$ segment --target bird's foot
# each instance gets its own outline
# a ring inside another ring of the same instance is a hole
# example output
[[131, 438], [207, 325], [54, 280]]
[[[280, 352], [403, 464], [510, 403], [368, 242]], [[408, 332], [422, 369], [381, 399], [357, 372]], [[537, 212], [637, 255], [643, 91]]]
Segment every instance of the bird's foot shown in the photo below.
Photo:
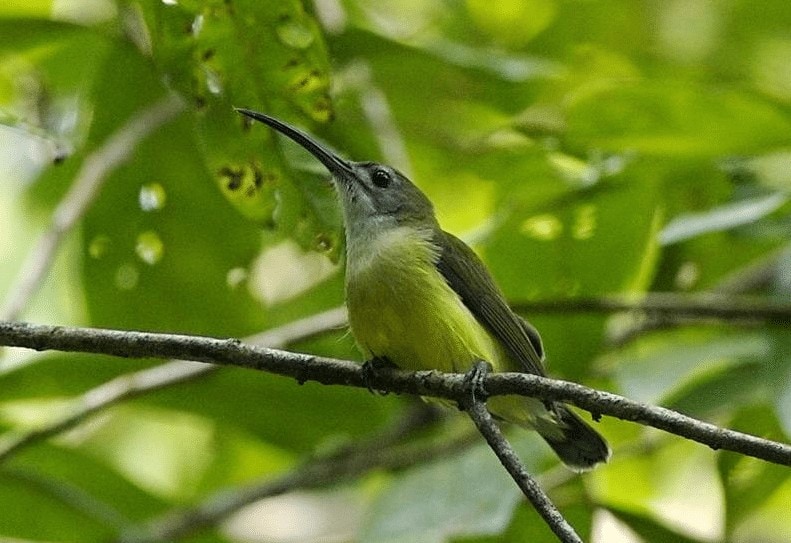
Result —
[[373, 385], [377, 371], [384, 369], [395, 369], [398, 367], [385, 357], [381, 357], [377, 356], [363, 363], [362, 367], [363, 381], [369, 391], [373, 394], [387, 395], [388, 391], [376, 390]]
[[477, 360], [472, 366], [465, 375], [464, 384], [468, 397], [467, 401], [473, 404], [477, 402], [486, 402], [487, 396], [484, 386], [485, 378], [488, 373], [492, 371], [492, 367], [489, 363], [482, 360]]

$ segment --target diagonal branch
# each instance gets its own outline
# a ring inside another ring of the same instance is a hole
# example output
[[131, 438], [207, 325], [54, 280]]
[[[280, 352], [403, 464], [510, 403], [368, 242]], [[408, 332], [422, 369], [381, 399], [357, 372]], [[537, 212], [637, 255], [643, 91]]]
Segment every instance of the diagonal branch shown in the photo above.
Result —
[[0, 310], [0, 320], [15, 320], [20, 316], [39, 287], [53, 260], [62, 239], [75, 225], [98, 194], [104, 181], [113, 170], [130, 158], [137, 144], [165, 123], [177, 116], [184, 108], [183, 102], [175, 95], [170, 94], [158, 102], [137, 114], [107, 139], [105, 143], [86, 157], [68, 192], [53, 212], [50, 226], [31, 250], [18, 275], [15, 283], [9, 291], [9, 297]]
[[97, 413], [123, 401], [132, 399], [147, 393], [213, 373], [219, 367], [200, 363], [174, 360], [151, 368], [119, 376], [88, 391], [75, 401], [75, 406], [63, 417], [50, 424], [16, 435], [3, 435], [0, 441], [0, 464], [24, 448], [50, 438], [74, 427]]
[[[340, 454], [334, 453], [316, 458], [279, 477], [251, 484], [247, 486], [217, 492], [194, 506], [170, 512], [125, 532], [112, 543], [156, 543], [175, 540], [215, 525], [242, 508], [257, 501], [301, 489], [314, 489], [357, 478], [375, 469], [397, 470], [452, 454], [469, 446], [475, 442], [475, 434], [469, 433], [447, 440], [427, 444], [417, 443], [398, 445], [393, 444], [401, 434], [401, 428], [396, 427], [382, 436], [348, 445]], [[407, 426], [415, 422], [406, 421]]]
[[[25, 447], [42, 441], [72, 428], [96, 414], [118, 403], [135, 398], [150, 392], [199, 378], [218, 370], [220, 366], [211, 365], [179, 360], [172, 360], [163, 364], [153, 367], [119, 376], [84, 393], [75, 401], [75, 405], [66, 416], [47, 425], [14, 436], [3, 436], [0, 440], [0, 464]], [[294, 342], [308, 338], [318, 333], [343, 325], [346, 319], [346, 312], [344, 308], [337, 308], [301, 319], [247, 338], [251, 343], [273, 347], [284, 347]]]
[[488, 411], [484, 402], [477, 400], [473, 397], [471, 401], [464, 402], [465, 409], [480, 433], [485, 439], [500, 461], [517, 485], [549, 527], [562, 543], [583, 543], [579, 536], [558, 510], [535, 479], [527, 471], [519, 458], [496, 424]]
[[[295, 378], [299, 382], [314, 381], [325, 384], [352, 386], [441, 398], [462, 402], [466, 396], [464, 375], [428, 371], [412, 372], [382, 369], [366, 379], [359, 363], [247, 345], [236, 339], [225, 340], [193, 336], [0, 322], [0, 345], [23, 347], [39, 350], [55, 350], [98, 353], [124, 357], [147, 357], [176, 358], [256, 369]], [[488, 395], [518, 394], [547, 400], [568, 402], [597, 415], [607, 415], [648, 425], [703, 443], [714, 449], [725, 449], [791, 467], [791, 446], [709, 424], [668, 409], [648, 405], [577, 384], [524, 373], [495, 373], [485, 376], [484, 389]]]

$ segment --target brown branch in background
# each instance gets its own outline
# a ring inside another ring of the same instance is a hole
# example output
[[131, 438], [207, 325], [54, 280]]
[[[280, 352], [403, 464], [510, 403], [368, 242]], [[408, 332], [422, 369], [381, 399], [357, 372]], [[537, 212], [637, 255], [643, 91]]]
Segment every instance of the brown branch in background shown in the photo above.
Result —
[[[528, 301], [511, 304], [515, 311], [527, 315], [542, 313], [574, 314], [579, 313], [605, 313], [628, 312], [636, 317], [629, 323], [623, 323], [608, 339], [612, 346], [624, 345], [639, 335], [652, 331], [678, 326], [711, 322], [724, 322], [746, 326], [788, 326], [791, 322], [791, 306], [788, 302], [756, 296], [748, 296], [731, 293], [725, 287], [713, 291], [697, 293], [668, 293], [652, 292], [630, 297], [614, 296]], [[733, 288], [744, 285], [739, 281], [732, 284]], [[761, 270], [765, 276], [768, 265]]]
[[298, 341], [303, 341], [326, 332], [343, 328], [347, 322], [347, 312], [345, 306], [340, 306], [290, 322], [248, 337], [245, 341], [252, 344], [277, 348], [281, 348]]
[[729, 275], [713, 287], [712, 291], [721, 294], [737, 294], [763, 290], [771, 287], [777, 282], [781, 269], [782, 258], [791, 251], [791, 244], [786, 246], [764, 258]]
[[134, 528], [125, 530], [113, 543], [156, 543], [176, 540], [217, 524], [242, 508], [263, 499], [302, 489], [315, 489], [358, 478], [375, 469], [396, 470], [446, 457], [466, 448], [476, 442], [477, 434], [471, 432], [449, 440], [445, 439], [429, 443], [394, 444], [402, 437], [404, 428], [414, 429], [424, 424], [421, 420], [422, 415], [407, 413], [404, 421], [398, 421], [395, 426], [380, 436], [346, 445], [342, 450], [318, 457], [281, 476], [249, 485], [215, 493], [197, 505], [168, 513]]
[[515, 311], [528, 314], [532, 312], [547, 313], [608, 313], [624, 311], [634, 311], [661, 317], [671, 317], [675, 319], [702, 319], [709, 318], [719, 320], [752, 322], [780, 326], [788, 326], [791, 322], [791, 303], [771, 300], [761, 297], [743, 296], [715, 293], [685, 294], [668, 293], [648, 293], [639, 297], [622, 297], [576, 298], [561, 300], [519, 302], [511, 305]]
[[[193, 336], [0, 322], [0, 345], [23, 347], [39, 350], [55, 350], [98, 353], [126, 357], [176, 358], [256, 369], [294, 378], [299, 382], [314, 381], [325, 384], [342, 385], [449, 399], [457, 402], [464, 401], [467, 393], [463, 375], [426, 371], [412, 372], [383, 368], [366, 378], [360, 365], [353, 362], [247, 345], [236, 339], [225, 340]], [[492, 373], [485, 377], [485, 392], [489, 395], [517, 394], [539, 398], [543, 400], [568, 402], [597, 415], [607, 415], [652, 426], [697, 441], [715, 449], [724, 449], [783, 465], [791, 466], [791, 446], [708, 424], [668, 409], [652, 406], [573, 383], [522, 373]]]
[[[777, 280], [780, 260], [783, 254], [789, 250], [788, 246], [759, 262], [728, 276], [707, 292], [685, 294], [679, 293], [646, 293], [644, 300], [649, 301], [658, 297], [659, 303], [667, 306], [655, 311], [648, 308], [640, 312], [636, 306], [633, 312], [641, 316], [629, 325], [619, 329], [609, 340], [612, 345], [622, 345], [647, 332], [708, 321], [726, 321], [730, 324], [751, 325], [775, 324], [782, 326], [791, 322], [791, 307], [787, 303], [756, 296], [742, 296], [746, 293], [767, 289]], [[674, 312], [671, 302], [672, 297], [676, 297], [679, 313]]]
[[[163, 388], [194, 380], [219, 370], [220, 366], [180, 360], [173, 360], [157, 366], [119, 376], [84, 393], [74, 401], [74, 407], [62, 418], [44, 426], [23, 433], [4, 435], [0, 441], [0, 464], [24, 448], [59, 434], [76, 426], [92, 416], [117, 404]], [[258, 334], [246, 339], [250, 343], [272, 347], [285, 347], [294, 342], [306, 339], [320, 333], [342, 326], [346, 319], [346, 310], [341, 307], [313, 315]]]
[[49, 228], [39, 239], [26, 258], [0, 312], [0, 320], [16, 320], [22, 313], [39, 287], [52, 263], [62, 239], [78, 222], [99, 192], [104, 181], [113, 170], [130, 158], [136, 146], [154, 131], [184, 110], [184, 104], [177, 96], [170, 94], [160, 101], [138, 113], [107, 139], [105, 143], [86, 157], [69, 190], [53, 212]]
[[144, 394], [206, 375], [216, 371], [219, 367], [195, 362], [179, 361], [173, 361], [147, 369], [119, 376], [88, 391], [73, 402], [74, 406], [70, 409], [67, 415], [52, 423], [23, 433], [3, 435], [0, 441], [0, 464], [24, 448], [59, 434], [76, 426], [97, 413], [123, 401], [132, 399]]
[[[94, 496], [85, 489], [61, 478], [54, 478], [34, 468], [6, 467], [2, 470], [2, 475], [5, 480], [14, 480], [50, 498], [65, 504], [86, 518], [89, 518], [120, 531], [130, 529], [135, 523], [119, 510]], [[0, 535], [0, 541], [7, 543], [21, 540], [8, 539]]]

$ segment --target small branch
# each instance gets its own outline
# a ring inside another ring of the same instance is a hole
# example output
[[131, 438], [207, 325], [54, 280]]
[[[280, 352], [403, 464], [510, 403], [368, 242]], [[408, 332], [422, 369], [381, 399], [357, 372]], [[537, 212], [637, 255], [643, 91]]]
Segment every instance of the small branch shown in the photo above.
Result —
[[[310, 380], [325, 384], [353, 386], [363, 388], [371, 386], [379, 390], [464, 401], [466, 389], [463, 375], [427, 371], [411, 372], [381, 369], [366, 381], [359, 363], [252, 346], [235, 339], [224, 340], [192, 336], [0, 322], [0, 345], [23, 347], [32, 349], [98, 353], [124, 357], [176, 358], [249, 368], [291, 377], [302, 383]], [[486, 376], [484, 389], [488, 396], [514, 394], [536, 397], [544, 400], [568, 402], [591, 412], [642, 423], [703, 443], [714, 449], [725, 449], [791, 467], [791, 446], [708, 424], [668, 409], [648, 405], [613, 394], [596, 390], [573, 383], [522, 373], [494, 373]]]
[[[74, 427], [97, 413], [121, 402], [135, 398], [150, 392], [203, 377], [219, 369], [218, 366], [180, 360], [172, 360], [161, 365], [119, 376], [86, 392], [77, 399], [74, 406], [66, 416], [50, 424], [18, 435], [4, 436], [0, 440], [0, 463], [24, 448], [59, 434]], [[321, 332], [342, 325], [346, 319], [346, 310], [341, 307], [310, 316], [261, 333], [246, 339], [251, 343], [276, 347], [283, 347]]]
[[[33, 469], [16, 468], [3, 468], [2, 473], [3, 478], [15, 480], [64, 504], [84, 516], [119, 530], [124, 530], [133, 525], [133, 521], [125, 516], [122, 512], [95, 497], [84, 489], [65, 480], [57, 479]], [[0, 536], [0, 541], [12, 541]]]
[[[382, 436], [347, 447], [342, 455], [336, 453], [315, 459], [277, 478], [230, 490], [220, 491], [193, 507], [171, 512], [124, 533], [113, 543], [158, 543], [162, 541], [172, 541], [199, 531], [204, 528], [215, 525], [243, 507], [265, 498], [281, 495], [295, 490], [319, 488], [344, 481], [357, 478], [374, 469], [396, 470], [449, 455], [475, 443], [475, 434], [467, 434], [448, 441], [430, 444], [415, 444], [395, 446]], [[397, 429], [387, 433], [395, 435], [401, 434]]]
[[576, 383], [519, 373], [498, 373], [487, 377], [486, 390], [489, 395], [519, 394], [549, 400], [570, 403], [597, 415], [603, 414], [653, 427], [706, 445], [715, 450], [728, 450], [782, 465], [791, 466], [791, 445], [785, 444], [724, 428], [698, 420], [667, 408], [645, 404], [614, 394], [589, 388]]
[[587, 298], [576, 298], [561, 300], [519, 302], [511, 305], [516, 312], [567, 313], [584, 312], [607, 313], [623, 311], [637, 311], [652, 315], [677, 319], [685, 318], [690, 319], [712, 318], [717, 320], [758, 322], [778, 326], [787, 326], [791, 321], [791, 303], [774, 301], [759, 297], [712, 293], [692, 294], [660, 293], [649, 293], [639, 298], [615, 297]]
[[282, 348], [295, 342], [302, 341], [331, 330], [343, 328], [347, 323], [347, 311], [345, 306], [340, 306], [287, 323], [251, 336], [244, 340], [249, 343], [276, 348]]
[[788, 244], [774, 251], [767, 256], [748, 266], [728, 275], [714, 286], [712, 290], [722, 294], [734, 294], [766, 289], [777, 281], [782, 268], [781, 261], [791, 248]]
[[502, 464], [542, 518], [562, 543], [583, 543], [573, 528], [566, 520], [552, 502], [535, 479], [527, 472], [521, 461], [492, 418], [484, 403], [480, 401], [468, 401], [464, 403], [466, 411]]
[[98, 194], [104, 181], [113, 170], [130, 158], [137, 144], [165, 123], [172, 119], [184, 109], [184, 103], [174, 95], [169, 95], [136, 115], [109, 137], [104, 144], [86, 157], [71, 187], [53, 213], [50, 226], [31, 250], [21, 269], [4, 305], [0, 311], [0, 320], [16, 320], [23, 311], [37, 290], [52, 262], [62, 239], [75, 225]]
[[75, 405], [66, 416], [48, 425], [18, 435], [4, 436], [0, 443], [0, 464], [23, 448], [42, 441], [74, 427], [95, 414], [122, 401], [132, 399], [146, 393], [157, 390], [211, 373], [219, 367], [194, 362], [172, 361], [158, 366], [120, 376], [90, 390], [75, 401]]

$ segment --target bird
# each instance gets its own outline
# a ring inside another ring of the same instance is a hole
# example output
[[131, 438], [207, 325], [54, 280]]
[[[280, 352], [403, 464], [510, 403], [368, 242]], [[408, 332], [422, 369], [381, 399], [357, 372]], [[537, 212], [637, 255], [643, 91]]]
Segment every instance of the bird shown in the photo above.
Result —
[[[331, 173], [344, 217], [346, 247], [345, 296], [351, 333], [368, 364], [385, 364], [408, 370], [437, 370], [445, 372], [468, 372], [483, 360], [494, 371], [522, 372], [545, 377], [545, 351], [538, 331], [509, 307], [504, 295], [477, 254], [460, 239], [440, 228], [431, 200], [411, 181], [392, 166], [370, 161], [357, 162], [346, 160], [305, 132], [275, 117], [240, 107], [236, 111], [283, 134], [313, 155]], [[509, 395], [488, 398], [487, 407], [494, 418], [537, 431], [566, 466], [580, 473], [608, 460], [611, 452], [605, 439], [566, 405], [523, 396]]]

